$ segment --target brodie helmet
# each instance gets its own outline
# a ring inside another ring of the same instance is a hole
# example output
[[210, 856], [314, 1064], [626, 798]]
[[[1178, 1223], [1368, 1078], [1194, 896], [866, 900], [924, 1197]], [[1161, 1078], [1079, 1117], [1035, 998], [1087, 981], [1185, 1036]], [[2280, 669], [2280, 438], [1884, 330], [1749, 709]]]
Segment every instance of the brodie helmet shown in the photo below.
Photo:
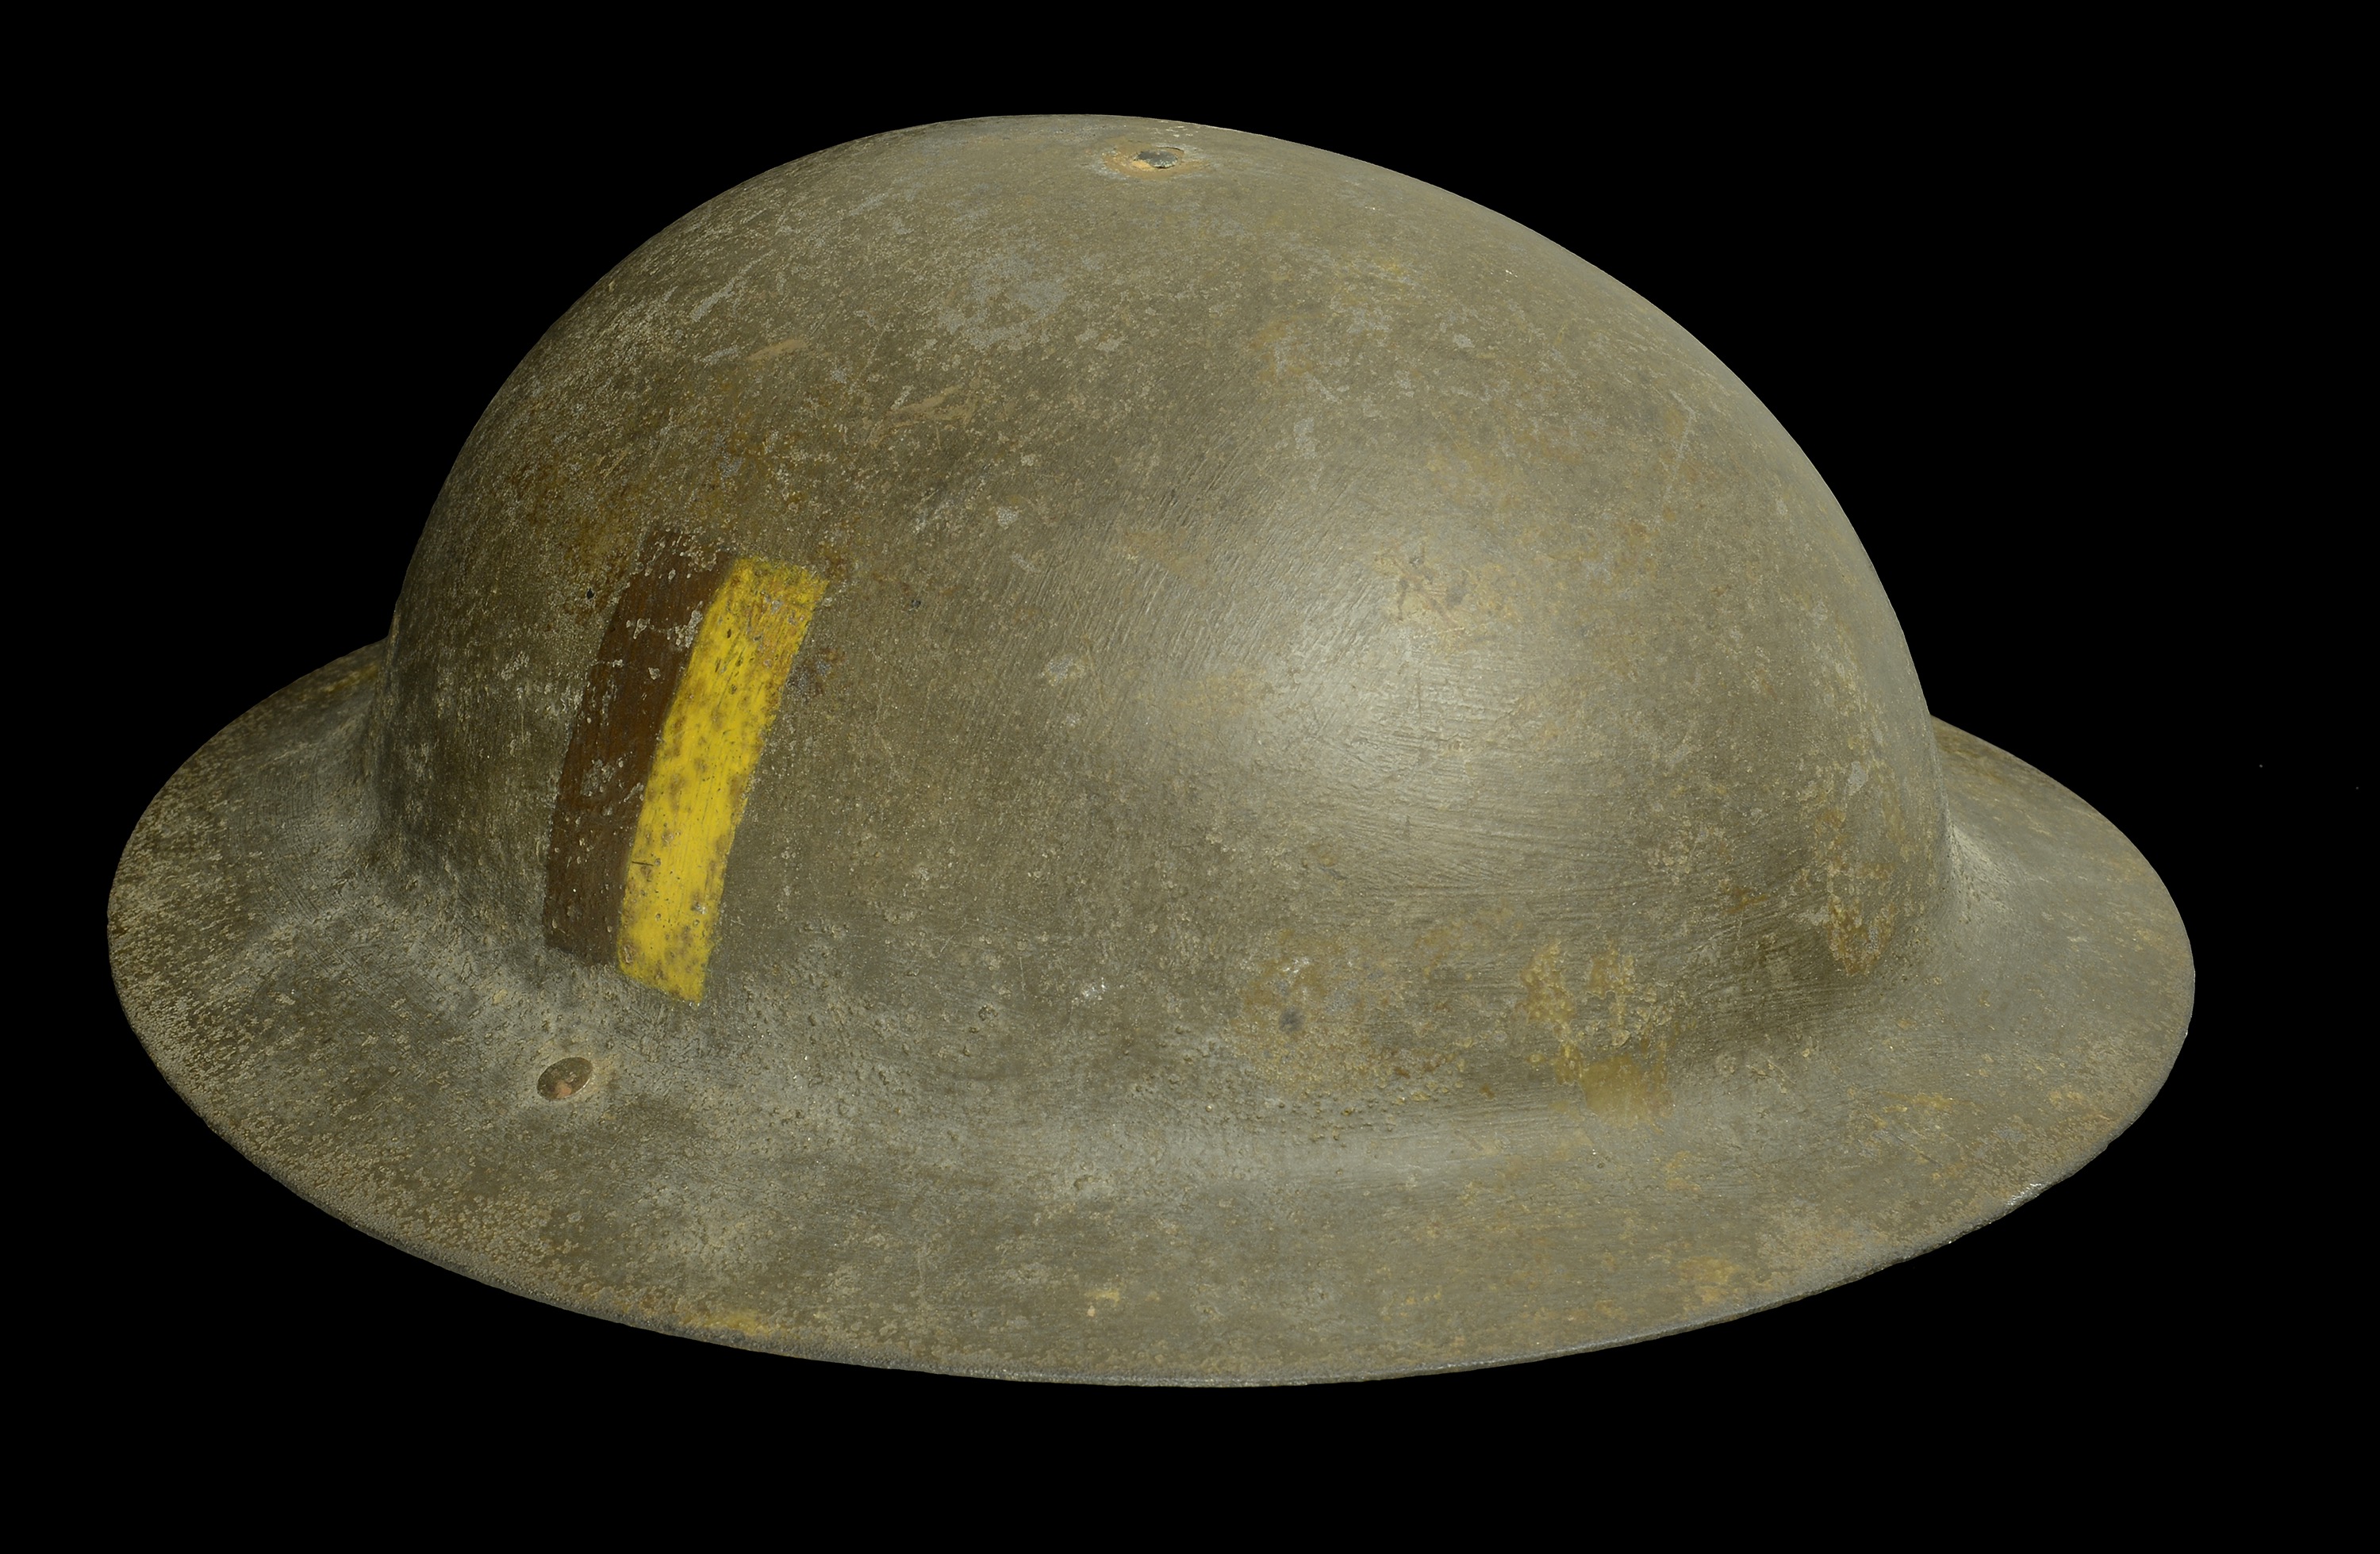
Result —
[[472, 1278], [618, 1320], [792, 1354], [987, 1375], [1177, 1382], [1319, 1380], [1490, 1364], [1636, 1341], [1794, 1299], [1948, 1242], [2080, 1168], [2144, 1108], [2178, 1054], [2193, 996], [2185, 931], [2149, 864], [2092, 808], [2012, 756], [1930, 719], [1900, 630], [1851, 525], [1799, 447], [1725, 366], [1646, 302], [1557, 245], [1453, 195], [1336, 154], [1190, 124], [1035, 117], [941, 125], [841, 146], [752, 179], [656, 236], [576, 304], [513, 374], [468, 441], [431, 516], [387, 637], [283, 690], [209, 742], [156, 797], [127, 849], [110, 904], [115, 972], [131, 1022], [180, 1094], [261, 1168], [349, 1223]]

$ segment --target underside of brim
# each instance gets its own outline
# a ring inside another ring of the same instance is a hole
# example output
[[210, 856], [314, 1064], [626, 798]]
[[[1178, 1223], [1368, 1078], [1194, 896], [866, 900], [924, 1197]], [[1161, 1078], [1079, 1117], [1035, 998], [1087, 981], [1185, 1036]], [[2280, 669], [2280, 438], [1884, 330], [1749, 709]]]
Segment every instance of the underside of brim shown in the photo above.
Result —
[[[768, 1054], [748, 1040], [661, 1040], [606, 971], [507, 943], [431, 891], [396, 888], [370, 865], [358, 743], [377, 677], [377, 646], [335, 662], [265, 702], [209, 743], [157, 796], [127, 849], [110, 903], [117, 989], [153, 1061], [212, 1128], [298, 1194], [372, 1235], [473, 1278], [594, 1315], [718, 1342], [839, 1361], [1007, 1377], [1219, 1384], [1353, 1378], [1504, 1363], [1628, 1342], [1780, 1305], [1929, 1249], [1991, 1220], [2086, 1163], [2147, 1106], [2181, 1047], [2194, 986], [2185, 931], [2155, 873], [2114, 827], [2051, 780], [1982, 741], [1938, 724], [1958, 878], [1927, 971], [1877, 994], [1798, 1053], [1710, 1061], [1661, 1117], [1609, 1116], [1575, 1103], [1485, 1132], [1411, 1114], [1394, 1149], [1316, 1151], [1261, 1135], [1153, 1149], [1145, 1169], [1075, 1182], [1046, 1137], [991, 1143], [953, 1163], [807, 1131], [758, 1073]], [[567, 1106], [538, 1094], [535, 1076], [577, 1055], [591, 1076]]]

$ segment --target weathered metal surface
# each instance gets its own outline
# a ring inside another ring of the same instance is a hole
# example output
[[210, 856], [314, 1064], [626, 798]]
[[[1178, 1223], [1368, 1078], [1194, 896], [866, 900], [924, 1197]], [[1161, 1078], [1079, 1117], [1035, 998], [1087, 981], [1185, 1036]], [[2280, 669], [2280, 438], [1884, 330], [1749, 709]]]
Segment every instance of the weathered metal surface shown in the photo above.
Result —
[[641, 807], [641, 790], [704, 609], [713, 596], [731, 559], [673, 528], [659, 526], [644, 541], [639, 562], [613, 607], [580, 698], [557, 782], [546, 860], [546, 931], [550, 942], [599, 965], [616, 956], [623, 882]]
[[[2148, 1103], [2182, 1043], [2193, 985], [2187, 938], [2154, 871], [2104, 819], [2019, 760], [1929, 719], [1897, 624], [1847, 519], [1789, 436], [1725, 368], [1665, 317], [1571, 253], [1445, 192], [1329, 153], [1186, 124], [1035, 118], [932, 127], [836, 148], [726, 193], [643, 247], [558, 322], [489, 407], [432, 513], [387, 640], [322, 670], [225, 729], [160, 794], [128, 848], [110, 907], [118, 989], [154, 1060], [197, 1110], [262, 1167], [351, 1223], [473, 1277], [617, 1319], [795, 1354], [997, 1375], [1192, 1383], [1318, 1379], [1488, 1364], [1628, 1342], [1788, 1301], [1929, 1248], [1994, 1218], [2084, 1163]], [[676, 912], [692, 978], [624, 973], [622, 900], [672, 847], [693, 858]], [[760, 592], [726, 593], [730, 575], [823, 583], [806, 637], [771, 637]], [[734, 607], [753, 624], [704, 636], [701, 612]]]

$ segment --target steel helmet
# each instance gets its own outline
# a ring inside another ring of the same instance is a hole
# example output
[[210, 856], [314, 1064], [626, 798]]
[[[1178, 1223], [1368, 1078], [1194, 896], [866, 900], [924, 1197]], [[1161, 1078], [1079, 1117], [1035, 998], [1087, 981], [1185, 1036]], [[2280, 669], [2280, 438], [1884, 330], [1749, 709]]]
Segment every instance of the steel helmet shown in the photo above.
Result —
[[1929, 718], [1900, 628], [1850, 524], [1800, 449], [1728, 369], [1644, 300], [1549, 241], [1448, 193], [1337, 154], [1184, 123], [1040, 117], [940, 125], [844, 145], [750, 180], [647, 242], [555, 324], [488, 407], [431, 512], [386, 639], [317, 671], [225, 729], [170, 780], [128, 843], [110, 902], [113, 966], [131, 1022], [178, 1092], [259, 1165], [346, 1221], [472, 1277], [600, 1316], [763, 1350], [953, 1372], [1125, 1381], [1322, 1380], [1490, 1364], [1625, 1342], [1786, 1302], [1947, 1242], [2080, 1168], [2145, 1107], [2177, 1056], [2192, 1002], [2189, 942], [2156, 874], [2106, 819], [2021, 760]]

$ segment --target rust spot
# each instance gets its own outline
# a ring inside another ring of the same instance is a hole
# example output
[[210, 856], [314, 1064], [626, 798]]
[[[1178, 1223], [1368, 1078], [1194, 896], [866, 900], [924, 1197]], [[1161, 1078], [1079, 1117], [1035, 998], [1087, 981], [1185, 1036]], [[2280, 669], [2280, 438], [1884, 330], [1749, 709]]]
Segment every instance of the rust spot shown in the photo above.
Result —
[[807, 564], [808, 569], [823, 577], [831, 587], [847, 579], [853, 573], [854, 564], [850, 556], [822, 542], [815, 550], [810, 560]]
[[1830, 895], [1827, 936], [1831, 955], [1847, 974], [1858, 976], [1873, 970], [1889, 945], [1894, 932], [1897, 903], [1888, 902], [1872, 913], [1863, 913], [1857, 906]]
[[1726, 904], [1721, 908], [1723, 915], [1738, 915], [1757, 904], [1769, 899], [1767, 894], [1756, 892], [1746, 886], [1732, 886], [1722, 892], [1722, 898]]
[[1544, 945], [1520, 977], [1524, 989], [1521, 1010], [1525, 1018], [1567, 1036], [1572, 1029], [1578, 1010], [1561, 971], [1561, 945], [1558, 941]]
[[1629, 1053], [1619, 1053], [1588, 1062], [1566, 1044], [1554, 1064], [1557, 1078], [1577, 1086], [1589, 1109], [1605, 1120], [1633, 1124], [1656, 1121], [1671, 1111], [1665, 1060], [1658, 1058], [1648, 1065]]
[[793, 690], [805, 698], [814, 698], [826, 693], [831, 678], [845, 658], [840, 650], [829, 649], [806, 655], [796, 667], [790, 683]]
[[593, 1074], [592, 1062], [582, 1057], [571, 1057], [557, 1062], [546, 1069], [537, 1082], [538, 1092], [551, 1101], [568, 1099], [586, 1087]]

